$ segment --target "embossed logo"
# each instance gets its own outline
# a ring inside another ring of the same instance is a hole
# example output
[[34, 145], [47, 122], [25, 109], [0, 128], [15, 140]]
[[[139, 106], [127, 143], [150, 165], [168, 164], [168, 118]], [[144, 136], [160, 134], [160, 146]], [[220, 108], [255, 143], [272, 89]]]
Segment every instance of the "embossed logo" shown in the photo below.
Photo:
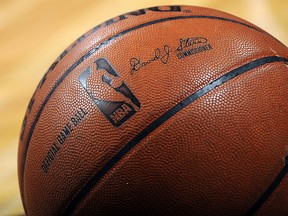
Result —
[[[99, 109], [111, 123], [113, 126], [118, 127], [121, 125], [132, 116], [136, 113], [136, 111], [140, 109], [140, 103], [128, 87], [125, 82], [121, 82], [118, 86], [113, 85], [113, 78], [119, 78], [119, 74], [110, 63], [106, 58], [100, 58], [95, 61], [96, 67], [96, 71], [92, 71], [90, 66], [83, 71], [78, 78], [82, 86], [88, 94], [90, 98]], [[123, 96], [128, 100], [117, 101], [102, 99], [95, 97], [88, 85], [88, 81], [93, 75], [93, 73], [101, 71], [102, 70], [109, 74], [101, 76], [102, 82], [109, 86], [110, 90], [112, 89], [117, 92]]]

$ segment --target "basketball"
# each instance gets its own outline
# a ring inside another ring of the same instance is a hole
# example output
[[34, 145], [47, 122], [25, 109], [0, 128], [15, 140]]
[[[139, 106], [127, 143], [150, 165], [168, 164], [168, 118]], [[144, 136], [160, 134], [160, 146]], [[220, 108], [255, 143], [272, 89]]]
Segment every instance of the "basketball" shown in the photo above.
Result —
[[288, 56], [287, 47], [262, 29], [238, 17], [212, 9], [188, 6], [162, 6], [143, 9], [118, 16], [95, 27], [80, 37], [63, 52], [45, 73], [28, 105], [21, 130], [18, 153], [18, 174], [23, 206], [27, 215], [179, 215], [288, 215]]

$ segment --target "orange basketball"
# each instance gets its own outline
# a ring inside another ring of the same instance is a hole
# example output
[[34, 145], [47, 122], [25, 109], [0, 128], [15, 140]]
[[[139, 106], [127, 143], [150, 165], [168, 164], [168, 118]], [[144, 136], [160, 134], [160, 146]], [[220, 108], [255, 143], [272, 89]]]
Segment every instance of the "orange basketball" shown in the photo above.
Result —
[[19, 182], [24, 208], [28, 215], [199, 215], [288, 215], [288, 50], [286, 46], [258, 27], [237, 17], [211, 9], [187, 6], [164, 6], [144, 9], [122, 15], [97, 26], [82, 36], [61, 54], [44, 75], [31, 99], [23, 123], [19, 146]]

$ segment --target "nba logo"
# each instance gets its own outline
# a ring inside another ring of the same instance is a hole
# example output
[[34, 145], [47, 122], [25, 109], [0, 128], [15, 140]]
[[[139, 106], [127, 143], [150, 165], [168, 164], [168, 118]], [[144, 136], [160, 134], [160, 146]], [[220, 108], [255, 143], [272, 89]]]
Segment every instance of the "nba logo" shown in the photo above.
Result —
[[[93, 71], [90, 66], [81, 73], [78, 78], [81, 85], [94, 103], [110, 122], [113, 126], [118, 127], [120, 126], [127, 120], [137, 112], [135, 111], [140, 109], [140, 103], [125, 83], [126, 82], [121, 82], [120, 85], [116, 86], [113, 85], [113, 78], [119, 77], [119, 73], [117, 72], [106, 58], [100, 58], [95, 61], [96, 67], [96, 71]], [[107, 85], [110, 89], [119, 93], [128, 100], [116, 101], [96, 98], [93, 94], [91, 88], [89, 88], [88, 81], [93, 75], [93, 72], [99, 72], [102, 70], [109, 74], [105, 75], [105, 74], [101, 76], [102, 82]]]

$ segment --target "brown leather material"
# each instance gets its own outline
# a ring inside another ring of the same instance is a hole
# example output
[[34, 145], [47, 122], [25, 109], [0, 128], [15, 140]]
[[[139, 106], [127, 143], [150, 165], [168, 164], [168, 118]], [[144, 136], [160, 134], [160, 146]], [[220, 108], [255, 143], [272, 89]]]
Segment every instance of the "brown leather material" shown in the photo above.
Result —
[[[27, 119], [19, 145], [19, 183], [27, 215], [57, 215], [62, 214], [91, 215], [244, 215], [255, 204], [284, 167], [284, 159], [287, 154], [288, 126], [288, 86], [287, 47], [259, 28], [241, 19], [225, 13], [205, 8], [182, 6], [151, 8], [116, 18], [92, 30], [70, 47], [53, 65], [38, 86], [26, 115]], [[286, 198], [287, 191], [279, 183], [272, 201], [262, 204], [259, 213], [269, 216]], [[280, 214], [287, 215], [288, 209], [283, 208]]]

